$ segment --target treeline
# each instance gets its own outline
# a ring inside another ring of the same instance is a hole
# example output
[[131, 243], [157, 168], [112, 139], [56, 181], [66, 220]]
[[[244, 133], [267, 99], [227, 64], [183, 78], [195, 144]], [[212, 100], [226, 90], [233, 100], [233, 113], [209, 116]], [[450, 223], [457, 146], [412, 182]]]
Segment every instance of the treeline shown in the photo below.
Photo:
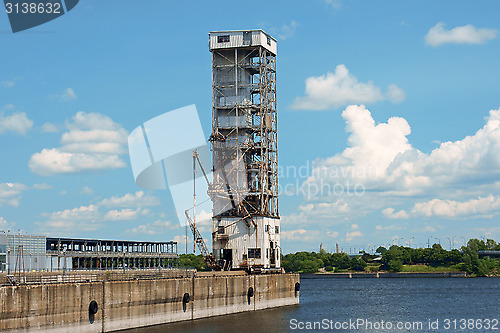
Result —
[[369, 262], [373, 259], [371, 255], [365, 254], [351, 258], [347, 253], [329, 253], [324, 250], [318, 253], [314, 252], [299, 252], [292, 254], [288, 254], [282, 257], [282, 266], [287, 272], [291, 272], [314, 273], [319, 271], [319, 269], [323, 268], [327, 271], [340, 271], [347, 270], [364, 271], [368, 261]]
[[376, 256], [361, 252], [359, 256], [351, 257], [345, 253], [309, 252], [299, 252], [283, 256], [282, 265], [286, 271], [293, 272], [314, 273], [320, 270], [340, 272], [349, 270], [356, 271], [389, 271], [398, 272], [403, 271], [406, 265], [424, 265], [439, 268], [451, 268], [469, 273], [477, 276], [498, 275], [500, 271], [500, 259], [479, 258], [478, 250], [500, 250], [500, 245], [490, 238], [486, 241], [476, 239], [472, 239], [460, 250], [454, 249], [450, 251], [445, 250], [439, 244], [435, 244], [430, 248], [413, 248], [393, 245], [388, 249], [380, 246], [376, 251]]
[[197, 255], [192, 253], [188, 254], [180, 254], [179, 256], [178, 263], [178, 267], [183, 268], [194, 268], [198, 271], [204, 271], [208, 270], [206, 263], [202, 255], [201, 254]]

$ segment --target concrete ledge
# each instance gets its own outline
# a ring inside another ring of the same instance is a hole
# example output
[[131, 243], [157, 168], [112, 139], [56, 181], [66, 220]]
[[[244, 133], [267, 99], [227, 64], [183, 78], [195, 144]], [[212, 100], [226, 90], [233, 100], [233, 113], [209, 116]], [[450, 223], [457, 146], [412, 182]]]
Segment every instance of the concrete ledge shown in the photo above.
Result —
[[[86, 332], [107, 332], [209, 317], [297, 304], [299, 303], [299, 293], [295, 293], [295, 283], [299, 281], [299, 274], [248, 275], [237, 273], [233, 275], [210, 274], [189, 278], [163, 279], [128, 281], [104, 281], [100, 282], [10, 286], [0, 287], [0, 330], [14, 332], [71, 332], [75, 333]], [[89, 312], [89, 303], [94, 300], [98, 305], [98, 311], [93, 316]], [[183, 296], [189, 294], [189, 302], [183, 302]]]

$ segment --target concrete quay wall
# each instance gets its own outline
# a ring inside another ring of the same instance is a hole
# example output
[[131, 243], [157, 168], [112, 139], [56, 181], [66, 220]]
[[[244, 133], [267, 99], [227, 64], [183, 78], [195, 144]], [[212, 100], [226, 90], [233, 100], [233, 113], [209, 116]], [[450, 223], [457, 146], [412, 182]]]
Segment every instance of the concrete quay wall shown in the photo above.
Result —
[[[109, 332], [118, 330], [162, 324], [208, 317], [296, 304], [299, 304], [299, 292], [295, 291], [299, 278], [299, 274], [239, 275], [223, 275], [214, 273], [189, 278], [156, 279], [124, 281], [106, 281], [83, 283], [42, 284], [30, 285], [8, 286], [0, 287], [0, 330], [12, 332]], [[90, 304], [93, 300], [97, 305], [97, 311], [94, 315]]]

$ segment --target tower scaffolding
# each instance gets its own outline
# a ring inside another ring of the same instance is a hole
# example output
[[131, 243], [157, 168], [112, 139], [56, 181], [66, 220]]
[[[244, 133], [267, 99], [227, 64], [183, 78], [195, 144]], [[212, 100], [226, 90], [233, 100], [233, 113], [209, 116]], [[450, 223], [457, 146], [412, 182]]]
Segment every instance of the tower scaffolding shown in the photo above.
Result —
[[276, 64], [277, 45], [276, 40], [261, 30], [249, 31], [217, 31], [209, 34], [212, 57], [212, 134], [210, 138], [213, 157], [213, 182], [209, 192], [213, 202], [213, 242], [214, 256], [228, 269], [268, 268], [280, 268], [278, 184], [277, 170], [278, 166], [277, 135]]

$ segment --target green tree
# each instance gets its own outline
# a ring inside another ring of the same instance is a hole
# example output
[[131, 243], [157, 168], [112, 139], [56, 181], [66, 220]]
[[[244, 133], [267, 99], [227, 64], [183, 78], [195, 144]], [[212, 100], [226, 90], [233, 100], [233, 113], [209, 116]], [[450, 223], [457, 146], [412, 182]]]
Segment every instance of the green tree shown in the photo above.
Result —
[[388, 266], [389, 270], [394, 272], [398, 272], [402, 271], [403, 267], [403, 262], [400, 260], [396, 259], [392, 259], [388, 262]]
[[199, 271], [204, 271], [208, 270], [206, 263], [202, 255], [196, 255], [191, 253], [189, 254], [180, 254], [179, 257], [178, 261], [179, 267], [190, 268], [194, 268]]
[[345, 253], [334, 253], [336, 254], [332, 254], [332, 258], [330, 264], [335, 267], [341, 269], [347, 269], [349, 268], [351, 263], [349, 255]]
[[486, 248], [486, 244], [482, 241], [476, 239], [472, 239], [468, 241], [467, 247], [462, 247], [463, 251], [463, 260], [465, 264], [465, 268], [468, 273], [477, 275], [478, 276], [485, 276], [489, 274], [491, 270], [495, 267], [495, 261], [487, 259], [480, 259], [478, 254], [478, 250]]
[[319, 261], [317, 260], [316, 260], [307, 259], [302, 262], [300, 271], [304, 272], [305, 273], [314, 273], [319, 271], [320, 265]]
[[364, 270], [367, 265], [367, 263], [360, 257], [362, 256], [356, 256], [351, 259], [350, 266], [351, 269], [357, 271], [364, 271]]

